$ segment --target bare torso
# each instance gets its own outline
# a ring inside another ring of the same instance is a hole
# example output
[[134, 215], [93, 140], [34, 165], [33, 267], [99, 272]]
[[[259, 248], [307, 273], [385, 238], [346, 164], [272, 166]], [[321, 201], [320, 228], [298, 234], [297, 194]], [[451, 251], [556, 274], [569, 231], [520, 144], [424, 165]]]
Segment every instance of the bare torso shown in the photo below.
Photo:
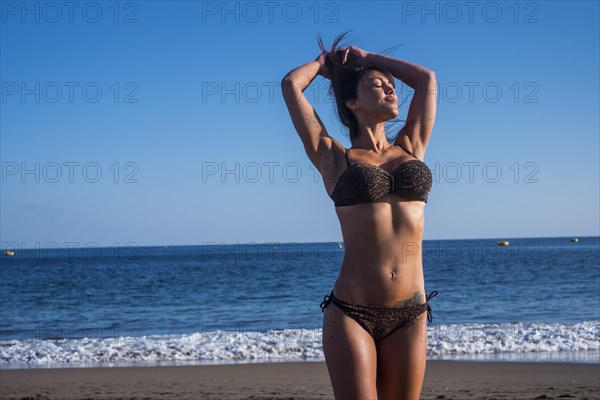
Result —
[[[403, 199], [398, 193], [390, 193], [372, 202], [340, 207], [335, 209], [341, 226], [345, 252], [339, 275], [333, 287], [335, 295], [346, 302], [359, 304], [393, 306], [425, 303], [422, 258], [422, 237], [424, 225], [425, 202]], [[384, 156], [389, 161], [363, 160], [384, 167], [389, 171], [407, 159], [396, 146], [393, 154]], [[335, 179], [325, 185], [329, 194], [333, 191]], [[341, 173], [346, 166], [345, 155], [341, 166], [337, 173]]]

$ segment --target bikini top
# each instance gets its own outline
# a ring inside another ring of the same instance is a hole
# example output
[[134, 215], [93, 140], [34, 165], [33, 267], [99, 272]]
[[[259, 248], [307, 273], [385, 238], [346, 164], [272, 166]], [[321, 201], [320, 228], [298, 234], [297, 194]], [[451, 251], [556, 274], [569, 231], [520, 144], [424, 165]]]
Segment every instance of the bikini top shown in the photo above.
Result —
[[334, 200], [335, 207], [346, 206], [373, 201], [391, 192], [396, 192], [409, 199], [426, 202], [432, 185], [432, 173], [425, 163], [420, 160], [403, 146], [396, 144], [416, 159], [406, 161], [401, 164], [391, 173], [380, 167], [369, 163], [358, 163], [351, 166], [348, 156], [348, 148], [346, 154], [347, 167], [340, 176], [330, 197]]

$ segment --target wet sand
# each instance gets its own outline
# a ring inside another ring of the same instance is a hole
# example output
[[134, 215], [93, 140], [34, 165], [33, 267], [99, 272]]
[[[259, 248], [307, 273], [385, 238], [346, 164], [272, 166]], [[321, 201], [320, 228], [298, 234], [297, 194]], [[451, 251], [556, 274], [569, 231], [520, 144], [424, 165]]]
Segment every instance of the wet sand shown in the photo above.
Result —
[[[38, 369], [0, 370], [0, 399], [7, 399], [334, 399], [327, 371], [324, 362], [305, 362], [301, 363], [284, 363], [162, 367]], [[424, 384], [421, 399], [600, 399], [600, 364], [508, 362], [477, 362], [428, 360]]]

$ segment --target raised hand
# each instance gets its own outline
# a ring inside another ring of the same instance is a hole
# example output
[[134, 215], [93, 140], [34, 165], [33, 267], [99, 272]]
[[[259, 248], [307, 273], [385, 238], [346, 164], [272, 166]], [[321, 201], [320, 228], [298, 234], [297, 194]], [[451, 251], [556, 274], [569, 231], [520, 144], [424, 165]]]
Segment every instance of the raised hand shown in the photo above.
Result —
[[329, 54], [327, 51], [323, 51], [316, 59], [315, 61], [317, 61], [320, 65], [320, 67], [317, 73], [318, 74], [328, 79], [331, 79], [331, 72], [329, 68], [327, 66], [325, 62], [326, 58]]
[[369, 53], [366, 51], [354, 46], [350, 46], [342, 50], [344, 55], [340, 58], [343, 65], [347, 61], [360, 62], [365, 61], [365, 59]]

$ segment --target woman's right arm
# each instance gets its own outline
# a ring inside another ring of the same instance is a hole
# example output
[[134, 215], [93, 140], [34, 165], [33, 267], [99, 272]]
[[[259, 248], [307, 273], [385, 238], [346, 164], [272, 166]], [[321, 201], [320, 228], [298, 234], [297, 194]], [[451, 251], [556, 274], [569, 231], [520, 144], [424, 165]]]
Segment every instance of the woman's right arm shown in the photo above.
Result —
[[324, 125], [314, 109], [304, 95], [303, 92], [310, 84], [318, 74], [327, 76], [327, 71], [323, 64], [323, 53], [318, 59], [303, 65], [291, 71], [282, 79], [281, 84], [282, 93], [294, 126], [304, 146], [307, 155], [313, 164], [319, 169], [319, 165], [331, 154], [332, 144], [332, 139], [328, 134]]

